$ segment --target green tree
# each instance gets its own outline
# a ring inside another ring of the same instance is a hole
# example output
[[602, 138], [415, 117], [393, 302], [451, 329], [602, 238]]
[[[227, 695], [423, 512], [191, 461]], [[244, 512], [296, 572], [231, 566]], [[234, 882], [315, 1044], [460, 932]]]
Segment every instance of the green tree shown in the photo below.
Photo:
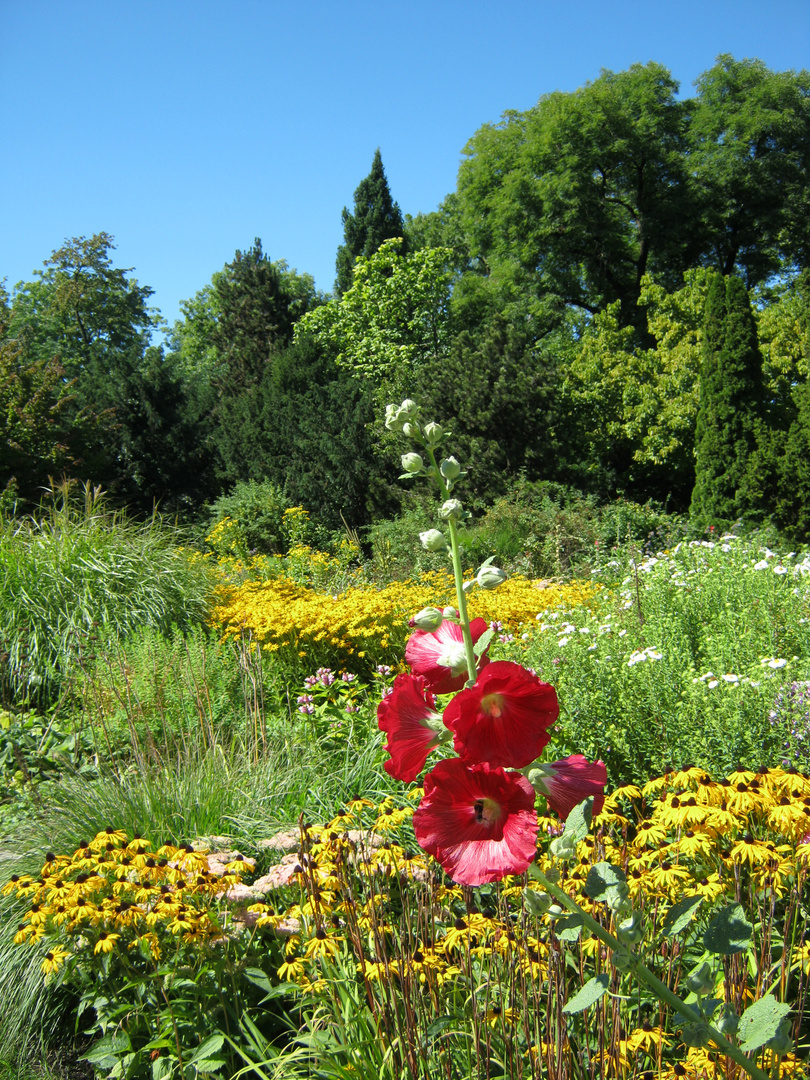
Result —
[[[338, 249], [336, 261], [337, 278], [335, 287], [340, 296], [351, 287], [356, 260], [360, 255], [367, 258], [373, 255], [384, 241], [394, 238], [404, 238], [405, 233], [402, 215], [398, 204], [393, 201], [378, 148], [375, 153], [370, 173], [358, 186], [354, 194], [354, 214], [344, 207], [342, 214], [344, 233], [344, 242]], [[405, 254], [408, 243], [404, 241], [401, 251]]]
[[697, 97], [690, 107], [688, 162], [704, 239], [703, 257], [726, 276], [736, 270], [742, 273], [749, 289], [775, 274], [810, 266], [810, 194], [807, 178], [810, 167], [810, 72], [771, 72], [760, 60], [736, 60], [726, 53], [697, 80]]
[[412, 377], [412, 369], [444, 355], [449, 331], [449, 305], [452, 270], [449, 265], [451, 253], [446, 249], [425, 249], [403, 256], [403, 240], [395, 238], [384, 242], [371, 256], [358, 258], [351, 287], [341, 297], [306, 315], [296, 327], [296, 334], [313, 335], [336, 359], [337, 363], [358, 376], [370, 378], [373, 387], [385, 396], [407, 388]]
[[70, 470], [77, 464], [75, 447], [71, 446], [70, 428], [62, 414], [71, 400], [64, 369], [56, 357], [33, 359], [28, 355], [26, 333], [18, 334], [11, 331], [11, 310], [8, 294], [0, 282], [0, 498], [4, 492], [30, 502], [36, 502], [41, 488], [47, 485], [49, 475], [56, 476]]
[[728, 523], [753, 509], [746, 481], [750, 458], [755, 449], [757, 433], [763, 410], [762, 362], [749, 298], [741, 278], [734, 275], [724, 278], [716, 273], [710, 281], [705, 308], [700, 376], [700, 402], [696, 428], [696, 475], [690, 511], [695, 521], [706, 525]]
[[618, 300], [621, 325], [645, 323], [637, 305], [643, 276], [650, 272], [673, 286], [689, 263], [696, 239], [684, 151], [686, 106], [676, 98], [678, 85], [661, 65], [651, 63], [620, 73], [607, 72], [573, 93], [551, 93], [526, 113], [508, 112], [499, 125], [484, 125], [467, 145], [458, 180], [458, 194], [471, 252], [489, 275], [511, 278], [518, 290], [529, 290], [539, 304], [550, 295], [592, 314]]

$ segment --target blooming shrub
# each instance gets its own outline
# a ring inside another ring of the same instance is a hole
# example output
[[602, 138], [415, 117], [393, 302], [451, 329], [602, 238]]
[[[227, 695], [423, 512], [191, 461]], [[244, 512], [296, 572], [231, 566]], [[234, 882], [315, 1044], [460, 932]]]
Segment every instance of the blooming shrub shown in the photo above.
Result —
[[46, 854], [39, 879], [14, 875], [1, 890], [25, 903], [14, 942], [41, 950], [44, 978], [68, 985], [82, 995], [77, 1013], [88, 1033], [98, 1037], [87, 1057], [96, 1068], [118, 1075], [168, 1077], [176, 1066], [207, 1072], [240, 1064], [240, 1057], [230, 1052], [222, 1031], [239, 1031], [240, 1020], [248, 1011], [253, 1025], [271, 1037], [283, 1030], [279, 1012], [261, 1002], [271, 988], [263, 969], [273, 972], [283, 958], [281, 942], [273, 930], [282, 922], [263, 910], [260, 916], [249, 911], [250, 891], [240, 884], [243, 875], [252, 871], [255, 861], [233, 851], [217, 864], [205, 850], [154, 844], [109, 828], [70, 854]]

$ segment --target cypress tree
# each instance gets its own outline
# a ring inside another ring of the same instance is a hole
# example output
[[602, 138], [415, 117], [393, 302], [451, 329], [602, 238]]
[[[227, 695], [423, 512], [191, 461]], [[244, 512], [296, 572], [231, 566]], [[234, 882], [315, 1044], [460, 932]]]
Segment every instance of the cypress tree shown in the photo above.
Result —
[[[368, 257], [374, 254], [385, 240], [405, 236], [402, 214], [398, 204], [393, 201], [378, 148], [375, 153], [370, 173], [359, 185], [354, 194], [354, 214], [344, 207], [342, 214], [344, 233], [344, 242], [338, 249], [336, 261], [337, 278], [335, 283], [336, 291], [341, 295], [351, 287], [355, 261], [358, 256]], [[405, 254], [404, 242], [400, 254]]]
[[705, 305], [700, 380], [700, 401], [696, 427], [696, 476], [690, 511], [693, 518], [704, 525], [729, 523], [751, 509], [746, 494], [746, 474], [749, 456], [755, 451], [757, 424], [762, 411], [763, 395], [762, 364], [754, 320], [745, 286], [739, 277], [715, 275], [710, 285]]

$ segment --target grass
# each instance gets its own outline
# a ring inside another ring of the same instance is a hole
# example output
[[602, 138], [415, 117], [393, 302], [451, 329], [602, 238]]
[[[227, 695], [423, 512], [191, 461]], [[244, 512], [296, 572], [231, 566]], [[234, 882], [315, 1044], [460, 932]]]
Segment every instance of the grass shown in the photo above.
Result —
[[187, 628], [204, 620], [213, 588], [212, 572], [205, 562], [181, 546], [182, 534], [156, 515], [140, 523], [107, 508], [102, 493], [87, 486], [80, 492], [69, 482], [53, 490], [37, 515], [26, 519], [0, 519], [0, 674], [7, 696], [46, 705], [53, 701], [67, 678], [75, 673], [80, 658], [90, 655], [99, 639], [124, 639], [137, 628], [152, 627], [167, 632], [174, 626]]

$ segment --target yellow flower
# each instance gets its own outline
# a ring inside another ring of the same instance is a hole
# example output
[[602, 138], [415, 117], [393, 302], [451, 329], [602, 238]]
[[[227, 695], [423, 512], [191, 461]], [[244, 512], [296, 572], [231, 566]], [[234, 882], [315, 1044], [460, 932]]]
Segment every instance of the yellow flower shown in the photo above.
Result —
[[61, 946], [55, 945], [46, 955], [41, 966], [42, 970], [46, 975], [55, 973], [71, 954]]
[[305, 968], [301, 958], [296, 958], [290, 961], [286, 961], [279, 966], [277, 973], [280, 980], [297, 983], [305, 976]]
[[105, 953], [111, 953], [115, 946], [115, 942], [120, 940], [120, 934], [112, 933], [105, 931], [101, 931], [94, 947], [94, 954]]
[[324, 929], [319, 928], [305, 946], [304, 952], [307, 959], [311, 959], [314, 957], [324, 957], [331, 958], [337, 955], [340, 950], [339, 945], [345, 939], [335, 936], [328, 936]]

